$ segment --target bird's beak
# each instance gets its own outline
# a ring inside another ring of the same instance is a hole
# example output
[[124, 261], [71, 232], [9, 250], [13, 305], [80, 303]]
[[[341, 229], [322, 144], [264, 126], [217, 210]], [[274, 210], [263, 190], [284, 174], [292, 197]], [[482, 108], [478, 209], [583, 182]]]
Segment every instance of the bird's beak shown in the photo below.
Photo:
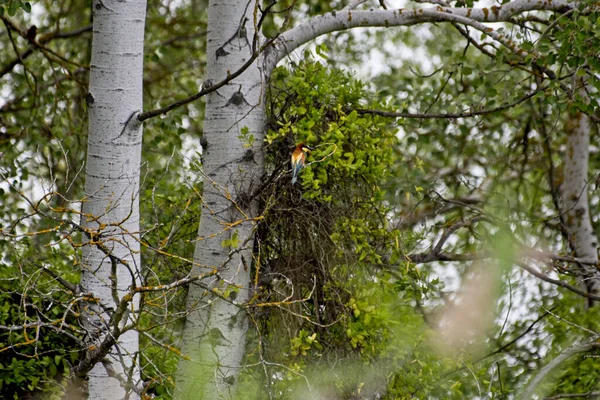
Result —
[[309, 146], [307, 146], [305, 145], [304, 147], [309, 150], [311, 151], [315, 149], [314, 148]]

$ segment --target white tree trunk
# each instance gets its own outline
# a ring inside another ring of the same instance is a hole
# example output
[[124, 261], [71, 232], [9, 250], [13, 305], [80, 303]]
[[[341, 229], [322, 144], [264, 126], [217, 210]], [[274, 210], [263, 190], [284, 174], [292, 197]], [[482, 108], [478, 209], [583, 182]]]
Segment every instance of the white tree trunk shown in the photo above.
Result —
[[[238, 78], [207, 96], [203, 136], [207, 141], [203, 154], [204, 180], [203, 205], [199, 231], [194, 257], [193, 275], [218, 269], [218, 276], [190, 285], [187, 302], [188, 315], [182, 339], [182, 354], [190, 360], [182, 359], [179, 366], [176, 396], [181, 399], [216, 399], [234, 397], [238, 374], [244, 357], [247, 326], [247, 318], [242, 308], [247, 300], [252, 261], [253, 227], [257, 211], [257, 206], [250, 193], [264, 172], [262, 149], [265, 125], [265, 110], [263, 102], [264, 81], [257, 61]], [[228, 73], [234, 72], [251, 58], [255, 23], [253, 15], [255, 4], [240, 0], [216, 0], [209, 3], [206, 85], [226, 79]], [[207, 288], [218, 290], [218, 295], [208, 292]], [[246, 127], [247, 134], [241, 134]]]
[[[85, 198], [81, 224], [90, 232], [84, 239], [81, 287], [83, 292], [91, 293], [99, 303], [90, 302], [82, 318], [89, 346], [85, 359], [77, 368], [87, 373], [89, 398], [110, 400], [139, 397], [130, 388], [139, 384], [139, 372], [137, 367], [138, 333], [132, 330], [121, 334], [123, 326], [131, 323], [136, 316], [132, 312], [114, 313], [127, 288], [140, 282], [140, 258], [137, 237], [139, 230], [139, 211], [138, 200], [142, 135], [142, 129], [134, 114], [142, 109], [143, 50], [146, 1], [95, 0], [93, 4], [94, 15], [91, 71], [88, 97], [89, 115], [88, 149], [86, 171]], [[128, 307], [130, 311], [136, 311], [138, 300], [134, 299]]]
[[[591, 221], [588, 199], [589, 181], [588, 172], [590, 137], [591, 124], [588, 116], [582, 113], [569, 115], [569, 120], [566, 125], [567, 137], [567, 148], [564, 167], [563, 202], [564, 221], [570, 234], [570, 244], [576, 257], [593, 262], [598, 262], [598, 240], [592, 226]], [[583, 274], [580, 280], [588, 292], [596, 295], [600, 294], [600, 278], [597, 267], [582, 265], [580, 270]], [[588, 301], [588, 305], [593, 305], [592, 301]]]

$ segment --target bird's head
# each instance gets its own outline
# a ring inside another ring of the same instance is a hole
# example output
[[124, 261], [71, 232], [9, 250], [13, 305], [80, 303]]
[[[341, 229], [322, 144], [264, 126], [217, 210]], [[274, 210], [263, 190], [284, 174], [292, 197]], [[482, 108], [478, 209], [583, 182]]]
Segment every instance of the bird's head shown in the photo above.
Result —
[[299, 149], [305, 152], [306, 153], [308, 153], [312, 150], [314, 150], [314, 148], [309, 146], [304, 143], [301, 143], [297, 145], [297, 149]]

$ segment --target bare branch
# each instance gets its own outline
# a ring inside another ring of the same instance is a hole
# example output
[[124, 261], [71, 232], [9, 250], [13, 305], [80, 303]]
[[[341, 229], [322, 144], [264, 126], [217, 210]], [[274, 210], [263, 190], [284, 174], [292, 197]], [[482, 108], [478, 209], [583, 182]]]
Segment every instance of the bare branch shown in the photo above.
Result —
[[563, 281], [556, 279], [550, 277], [540, 272], [524, 263], [517, 263], [517, 265], [528, 272], [532, 275], [544, 281], [552, 284], [566, 289], [581, 296], [585, 297], [592, 300], [600, 300], [600, 296], [595, 295], [584, 291], [577, 288]]
[[45, 266], [41, 266], [42, 271], [49, 275], [74, 294], [78, 294], [80, 292], [77, 286], [72, 284]]
[[600, 344], [596, 342], [599, 337], [592, 337], [582, 342], [578, 342], [564, 350], [555, 358], [549, 363], [541, 369], [531, 382], [526, 387], [521, 397], [523, 399], [530, 399], [534, 398], [534, 395], [537, 388], [550, 373], [568, 359], [573, 356], [580, 353], [586, 352], [600, 346]]
[[518, 54], [524, 56], [525, 52], [507, 39], [498, 34], [491, 28], [481, 23], [486, 22], [494, 22], [509, 21], [513, 16], [528, 11], [537, 10], [566, 11], [577, 5], [564, 0], [555, 1], [547, 0], [536, 2], [525, 0], [516, 0], [498, 7], [494, 6], [489, 8], [454, 8], [437, 6], [432, 8], [423, 9], [371, 10], [345, 10], [318, 16], [282, 34], [274, 43], [273, 48], [274, 52], [268, 62], [270, 68], [287, 55], [303, 44], [323, 34], [358, 27], [380, 27], [403, 26], [426, 22], [452, 22], [471, 26], [501, 43]]
[[35, 46], [28, 49], [23, 52], [18, 54], [17, 58], [8, 63], [5, 67], [0, 70], [0, 77], [10, 72], [17, 65], [21, 64], [23, 61], [34, 53], [34, 48], [36, 47], [40, 49], [47, 43], [55, 39], [64, 38], [68, 38], [77, 36], [92, 30], [92, 26], [90, 25], [67, 32], [54, 31], [46, 34], [40, 35], [39, 39], [36, 43], [35, 38], [31, 39], [27, 34], [27, 32], [20, 29], [11, 21], [8, 18], [2, 17], [2, 21], [6, 24], [9, 29], [19, 33], [19, 35], [31, 42], [34, 42]]
[[415, 264], [420, 264], [434, 262], [457, 262], [472, 261], [493, 258], [494, 254], [492, 252], [482, 251], [484, 252], [479, 252], [458, 254], [442, 252], [437, 253], [431, 252], [411, 254], [407, 256], [409, 261]]
[[212, 92], [213, 92], [226, 85], [242, 74], [245, 70], [251, 66], [260, 54], [256, 51], [239, 69], [232, 73], [228, 74], [226, 78], [216, 84], [212, 84], [208, 81], [205, 81], [201, 90], [195, 94], [175, 102], [167, 106], [157, 109], [140, 113], [137, 118], [139, 122], [141, 122], [159, 115], [165, 114], [174, 109], [190, 103]]
[[396, 229], [409, 229], [420, 223], [433, 218], [438, 215], [445, 214], [459, 209], [462, 205], [457, 203], [462, 203], [465, 205], [473, 205], [480, 204], [483, 200], [474, 196], [454, 199], [451, 202], [437, 207], [435, 206], [440, 203], [434, 203], [423, 208], [410, 213], [408, 215], [401, 217], [396, 225]]
[[417, 113], [399, 112], [365, 109], [358, 109], [356, 110], [358, 114], [365, 114], [376, 115], [385, 117], [402, 118], [427, 119], [444, 119], [467, 118], [486, 115], [509, 109], [518, 105], [533, 97], [537, 93], [546, 89], [545, 87], [532, 92], [531, 92], [515, 101], [514, 102], [503, 105], [487, 110], [474, 111], [457, 113]]
[[366, 3], [369, 0], [353, 0], [349, 3], [342, 9], [345, 10], [353, 10], [355, 9], [362, 4]]
[[596, 396], [600, 396], [600, 392], [596, 391], [591, 391], [583, 393], [561, 394], [549, 397], [545, 397], [544, 400], [554, 400], [572, 398], [585, 398], [587, 399], [592, 398]]

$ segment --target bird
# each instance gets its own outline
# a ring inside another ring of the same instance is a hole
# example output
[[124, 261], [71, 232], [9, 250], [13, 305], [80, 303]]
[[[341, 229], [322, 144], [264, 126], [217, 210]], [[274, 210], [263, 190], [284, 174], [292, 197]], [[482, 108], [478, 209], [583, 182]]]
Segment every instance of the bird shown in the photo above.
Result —
[[315, 149], [303, 143], [299, 143], [296, 147], [291, 156], [292, 171], [293, 173], [292, 182], [292, 186], [297, 180], [298, 174], [300, 170], [301, 170], [305, 163], [306, 157], [306, 153]]

